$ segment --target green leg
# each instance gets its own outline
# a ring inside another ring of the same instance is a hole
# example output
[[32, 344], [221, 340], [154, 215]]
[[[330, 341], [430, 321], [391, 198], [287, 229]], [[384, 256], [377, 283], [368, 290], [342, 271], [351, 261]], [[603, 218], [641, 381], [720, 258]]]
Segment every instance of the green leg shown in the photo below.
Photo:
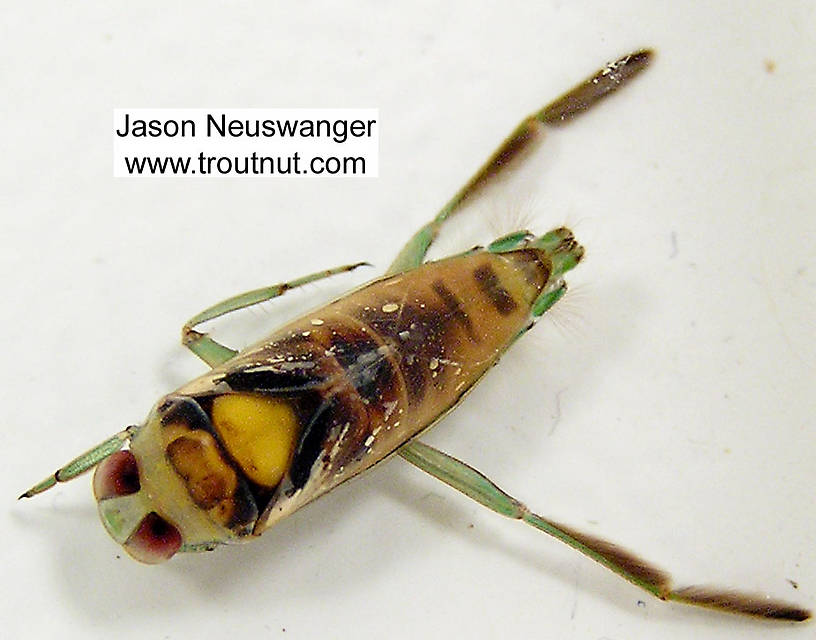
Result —
[[387, 274], [399, 273], [417, 267], [422, 263], [429, 248], [437, 236], [443, 223], [466, 201], [510, 166], [512, 160], [528, 150], [542, 135], [543, 126], [558, 126], [569, 121], [577, 115], [593, 106], [625, 84], [648, 65], [653, 55], [650, 50], [641, 50], [623, 57], [617, 61], [609, 64], [592, 76], [540, 110], [524, 119], [468, 181], [439, 212], [435, 217], [415, 234], [402, 249], [388, 270]]
[[123, 447], [126, 441], [132, 437], [139, 427], [130, 426], [72, 460], [54, 473], [22, 494], [18, 499], [30, 498], [51, 488], [59, 482], [66, 482], [93, 468], [103, 460]]
[[237, 352], [215, 341], [206, 334], [195, 330], [194, 326], [237, 310], [267, 301], [282, 295], [287, 291], [328, 277], [353, 270], [369, 263], [359, 262], [313, 273], [291, 281], [257, 289], [234, 296], [209, 307], [189, 320], [182, 328], [182, 344], [188, 348], [203, 361], [212, 367], [222, 364], [235, 356]]
[[532, 314], [534, 318], [540, 317], [548, 310], [559, 300], [563, 297], [567, 290], [567, 284], [562, 280], [553, 288], [544, 290], [534, 302], [532, 306]]
[[525, 505], [503, 491], [479, 471], [439, 450], [415, 440], [401, 447], [399, 453], [404, 459], [495, 512], [507, 517], [520, 520], [554, 537], [606, 567], [630, 582], [660, 599], [706, 607], [717, 610], [766, 618], [801, 621], [808, 619], [811, 612], [795, 605], [733, 590], [694, 586], [680, 589], [673, 589], [669, 575], [619, 546], [552, 521], [530, 511]]

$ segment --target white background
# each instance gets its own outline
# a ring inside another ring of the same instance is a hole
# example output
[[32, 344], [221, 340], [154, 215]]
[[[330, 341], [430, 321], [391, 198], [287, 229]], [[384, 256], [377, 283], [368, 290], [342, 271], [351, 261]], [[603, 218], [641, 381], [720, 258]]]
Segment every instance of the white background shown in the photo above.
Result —
[[[539, 532], [492, 514], [396, 459], [304, 510], [250, 545], [145, 568], [123, 555], [99, 525], [86, 477], [32, 501], [14, 503], [16, 495], [69, 458], [129, 423], [140, 421], [157, 398], [203, 370], [177, 343], [182, 321], [228, 294], [363, 258], [383, 269], [409, 234], [432, 214], [520, 119], [612, 58], [643, 45], [658, 49], [653, 68], [601, 107], [551, 136], [522, 178], [489, 195], [483, 209], [460, 219], [462, 242], [472, 244], [469, 223], [493, 217], [506, 232], [509, 211], [524, 213], [540, 231], [567, 221], [587, 247], [587, 260], [571, 276], [574, 294], [517, 346], [466, 403], [426, 439], [477, 466], [541, 513], [618, 541], [674, 572], [680, 584], [707, 582], [745, 587], [816, 607], [815, 429], [816, 218], [815, 13], [811, 2], [714, 2], [704, 9], [682, 9], [669, 2], [416, 3], [401, 9], [376, 3], [143, 3], [114, 8], [103, 2], [17, 4], [5, 8], [3, 24], [0, 278], [4, 298], [2, 392], [0, 610], [5, 637], [302, 638], [812, 638], [814, 626], [772, 625], [658, 602]], [[375, 180], [113, 179], [111, 113], [115, 107], [206, 107], [226, 104], [253, 107], [375, 107], [380, 109], [380, 177]], [[280, 320], [377, 272], [340, 278], [214, 327], [230, 345], [247, 344]]]

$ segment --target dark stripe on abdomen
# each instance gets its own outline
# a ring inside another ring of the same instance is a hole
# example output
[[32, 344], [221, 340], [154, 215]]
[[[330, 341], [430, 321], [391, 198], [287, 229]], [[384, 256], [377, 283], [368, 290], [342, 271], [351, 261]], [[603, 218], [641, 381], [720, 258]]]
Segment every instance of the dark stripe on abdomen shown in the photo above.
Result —
[[473, 326], [462, 302], [441, 280], [437, 280], [431, 285], [434, 292], [442, 301], [450, 314], [464, 329], [471, 340], [477, 341], [477, 337], [474, 332]]
[[490, 265], [482, 265], [473, 271], [473, 275], [477, 283], [479, 288], [499, 314], [506, 316], [514, 312], [518, 306], [508, 291], [502, 286], [496, 273]]

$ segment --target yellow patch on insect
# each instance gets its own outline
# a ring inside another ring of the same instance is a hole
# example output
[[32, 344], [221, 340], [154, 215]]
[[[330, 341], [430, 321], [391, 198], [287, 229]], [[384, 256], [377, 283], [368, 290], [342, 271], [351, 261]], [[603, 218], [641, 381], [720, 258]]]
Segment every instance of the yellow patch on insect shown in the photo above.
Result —
[[228, 452], [254, 483], [270, 488], [277, 485], [287, 470], [300, 429], [297, 418], [289, 402], [285, 400], [252, 394], [232, 394], [219, 396], [213, 400], [212, 415], [213, 425]]

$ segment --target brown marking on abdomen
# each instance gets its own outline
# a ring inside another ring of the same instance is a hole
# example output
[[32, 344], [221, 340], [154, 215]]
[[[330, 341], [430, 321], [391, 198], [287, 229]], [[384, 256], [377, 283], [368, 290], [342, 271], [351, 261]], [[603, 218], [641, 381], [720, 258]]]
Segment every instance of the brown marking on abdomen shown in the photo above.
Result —
[[485, 264], [476, 268], [473, 272], [473, 276], [478, 284], [479, 288], [499, 314], [505, 316], [514, 312], [518, 306], [508, 291], [502, 286], [496, 273], [490, 265]]
[[437, 280], [432, 285], [433, 290], [441, 300], [453, 318], [459, 322], [472, 340], [479, 341], [474, 332], [472, 323], [466, 311], [463, 303], [441, 280]]

